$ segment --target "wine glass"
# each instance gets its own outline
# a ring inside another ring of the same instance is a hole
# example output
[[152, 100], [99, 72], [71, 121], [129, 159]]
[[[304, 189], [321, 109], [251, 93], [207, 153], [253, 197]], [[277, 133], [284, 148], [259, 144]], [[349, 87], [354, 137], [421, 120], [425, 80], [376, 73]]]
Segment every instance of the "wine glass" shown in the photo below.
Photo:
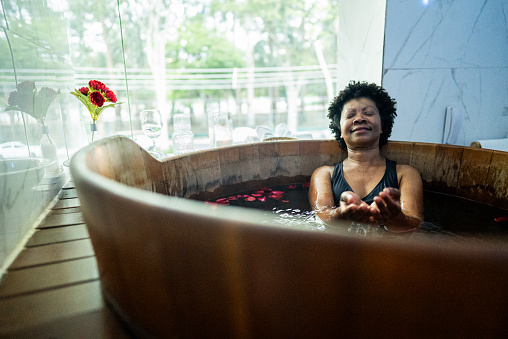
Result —
[[152, 140], [152, 146], [148, 150], [149, 153], [156, 158], [162, 158], [164, 155], [156, 150], [156, 140], [160, 135], [162, 131], [162, 119], [160, 111], [156, 109], [151, 109], [147, 110], [143, 110], [141, 113], [141, 124], [143, 133], [147, 136]]

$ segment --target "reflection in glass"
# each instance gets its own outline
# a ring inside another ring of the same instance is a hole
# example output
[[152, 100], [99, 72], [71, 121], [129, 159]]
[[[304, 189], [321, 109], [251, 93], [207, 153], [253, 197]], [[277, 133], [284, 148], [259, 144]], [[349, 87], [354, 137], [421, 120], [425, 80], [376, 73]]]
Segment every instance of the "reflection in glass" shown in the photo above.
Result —
[[7, 106], [6, 111], [19, 111], [27, 114], [33, 118], [41, 124], [42, 136], [40, 140], [41, 153], [43, 158], [53, 161], [53, 163], [48, 169], [49, 172], [58, 174], [60, 171], [57, 153], [57, 147], [49, 135], [49, 129], [45, 122], [49, 106], [54, 101], [60, 92], [48, 87], [37, 88], [34, 81], [25, 81], [20, 83], [16, 86], [16, 90], [10, 93]]
[[[21, 161], [44, 162], [44, 172], [31, 168], [21, 169], [15, 174], [3, 175], [4, 181], [0, 193], [2, 203], [0, 209], [0, 265], [4, 264], [6, 258], [25, 236], [67, 180], [65, 173], [61, 170], [59, 162], [41, 159], [62, 159], [67, 156], [62, 119], [62, 110], [79, 118], [66, 128], [73, 133], [73, 140], [79, 139], [79, 130], [80, 124], [78, 111], [70, 112], [66, 106], [67, 98], [60, 94], [64, 89], [71, 88], [74, 80], [68, 48], [66, 25], [62, 23], [63, 14], [52, 11], [46, 7], [48, 2], [3, 0], [2, 4], [6, 21], [2, 21], [0, 28], [0, 94], [0, 157], [2, 162], [11, 157]], [[33, 172], [37, 172], [37, 182], [31, 179]]]

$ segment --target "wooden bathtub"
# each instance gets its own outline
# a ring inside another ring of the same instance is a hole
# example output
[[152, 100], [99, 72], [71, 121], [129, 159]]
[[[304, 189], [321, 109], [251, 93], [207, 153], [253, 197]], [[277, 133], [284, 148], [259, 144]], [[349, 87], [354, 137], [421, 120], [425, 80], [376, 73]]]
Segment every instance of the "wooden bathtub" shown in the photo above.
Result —
[[[101, 140], [81, 150], [71, 160], [71, 171], [98, 262], [105, 299], [136, 337], [220, 338], [437, 337], [506, 337], [508, 333], [508, 245], [504, 242], [450, 242], [437, 237], [408, 241], [398, 238], [353, 237], [345, 232], [332, 233], [291, 229], [275, 225], [260, 225], [258, 212], [227, 206], [212, 207], [194, 199], [207, 199], [243, 190], [307, 180], [317, 166], [335, 163], [345, 155], [334, 140], [268, 142], [216, 149], [188, 154], [159, 162], [128, 138], [114, 137]], [[508, 153], [466, 147], [408, 142], [391, 142], [382, 149], [388, 158], [415, 166], [422, 174], [425, 189], [454, 195], [508, 209]]]

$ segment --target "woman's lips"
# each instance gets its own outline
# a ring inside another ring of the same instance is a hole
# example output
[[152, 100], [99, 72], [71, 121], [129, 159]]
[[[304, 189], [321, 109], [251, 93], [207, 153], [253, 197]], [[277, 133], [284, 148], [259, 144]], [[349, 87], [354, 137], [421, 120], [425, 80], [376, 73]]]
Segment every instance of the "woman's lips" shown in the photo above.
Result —
[[354, 129], [350, 132], [358, 132], [365, 131], [369, 131], [372, 129], [365, 127], [361, 127]]

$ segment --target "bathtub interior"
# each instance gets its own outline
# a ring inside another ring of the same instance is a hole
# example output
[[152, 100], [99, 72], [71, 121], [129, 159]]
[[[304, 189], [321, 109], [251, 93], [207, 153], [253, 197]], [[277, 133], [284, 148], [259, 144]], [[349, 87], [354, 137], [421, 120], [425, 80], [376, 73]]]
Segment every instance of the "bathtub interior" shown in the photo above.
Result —
[[[111, 179], [126, 185], [166, 195], [206, 201], [217, 197], [260, 188], [302, 182], [308, 182], [314, 169], [325, 164], [333, 164], [343, 159], [346, 155], [335, 140], [316, 140], [267, 142], [220, 148], [186, 154], [161, 161], [157, 161], [136, 144], [126, 138], [114, 137], [96, 147], [89, 150], [87, 164], [91, 170]], [[423, 181], [425, 191], [453, 196], [503, 209], [508, 211], [508, 153], [496, 151], [458, 146], [394, 141], [388, 144], [381, 150], [385, 156], [402, 164], [410, 164], [420, 171]]]
[[[87, 163], [91, 171], [126, 185], [161, 194], [203, 201], [211, 200], [218, 197], [261, 188], [300, 182], [308, 182], [314, 169], [325, 164], [333, 164], [345, 158], [346, 154], [334, 140], [315, 140], [266, 142], [219, 148], [186, 154], [161, 161], [154, 159], [138, 145], [126, 138], [114, 137], [87, 150]], [[419, 170], [423, 179], [424, 191], [480, 203], [508, 211], [508, 153], [496, 151], [449, 145], [392, 141], [382, 149], [383, 155], [402, 164], [410, 164]]]

